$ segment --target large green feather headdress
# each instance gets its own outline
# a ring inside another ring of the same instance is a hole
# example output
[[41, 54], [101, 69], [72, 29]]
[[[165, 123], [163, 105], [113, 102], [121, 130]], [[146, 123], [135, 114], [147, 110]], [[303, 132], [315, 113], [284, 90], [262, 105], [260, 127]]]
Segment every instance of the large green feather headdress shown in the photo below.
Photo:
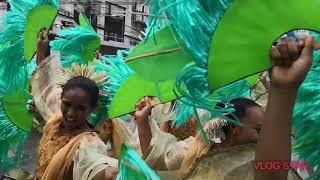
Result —
[[[157, 14], [157, 17], [151, 19], [149, 31], [146, 37], [150, 37], [158, 27], [160, 27], [164, 24], [170, 24], [175, 36], [182, 40], [188, 52], [192, 54], [194, 58], [194, 61], [185, 66], [182, 72], [177, 77], [175, 88], [175, 93], [176, 95], [184, 105], [180, 103], [174, 114], [176, 127], [179, 127], [187, 122], [192, 114], [194, 115], [196, 108], [206, 109], [210, 111], [213, 116], [221, 116], [225, 113], [229, 113], [233, 111], [232, 106], [229, 102], [229, 100], [240, 97], [243, 97], [243, 91], [249, 92], [250, 88], [246, 80], [238, 82], [229, 86], [225, 87], [214, 93], [211, 92], [208, 81], [208, 62], [210, 43], [212, 39], [212, 35], [220, 20], [223, 14], [229, 6], [232, 1], [215, 1], [209, 12], [202, 3], [206, 1], [183, 1], [173, 0], [157, 1], [150, 1], [151, 14]], [[215, 103], [223, 103], [226, 105], [224, 109], [215, 109]], [[186, 106], [188, 108], [179, 108]], [[159, 18], [163, 16], [167, 18]]]
[[[183, 71], [177, 79], [176, 90], [177, 95], [182, 97], [181, 100], [187, 103], [191, 102], [195, 107], [209, 110], [217, 115], [231, 111], [233, 106], [228, 103], [229, 99], [237, 98], [237, 97], [227, 93], [237, 91], [239, 84], [229, 85], [232, 83], [255, 74], [268, 69], [271, 67], [269, 56], [270, 49], [274, 41], [283, 34], [294, 29], [307, 29], [320, 30], [319, 20], [320, 16], [317, 11], [320, 5], [316, 0], [301, 1], [297, 0], [273, 1], [253, 0], [209, 0], [182, 1], [176, 0], [166, 0], [162, 1], [154, 0], [150, 2], [152, 14], [157, 14], [156, 18], [153, 18], [151, 23], [156, 28], [165, 22], [171, 24], [178, 37], [182, 39], [188, 50], [195, 58], [194, 62], [189, 64]], [[213, 108], [219, 101], [226, 104], [225, 108], [218, 112]], [[213, 91], [220, 92], [220, 96], [215, 96]], [[153, 32], [151, 27], [149, 34]], [[168, 19], [159, 18], [164, 16]], [[290, 13], [293, 11], [298, 13]], [[220, 90], [223, 86], [224, 90]]]
[[74, 63], [83, 64], [95, 61], [94, 60], [94, 55], [96, 51], [100, 48], [100, 38], [94, 30], [86, 17], [82, 13], [79, 20], [80, 22], [80, 26], [73, 28], [60, 30], [59, 35], [60, 39], [55, 40], [50, 43], [52, 49], [59, 52], [61, 56], [62, 60], [62, 64], [66, 67], [70, 67]]
[[12, 10], [8, 12], [4, 18], [2, 26], [2, 32], [0, 32], [0, 43], [2, 46], [0, 49], [0, 69], [6, 73], [6, 76], [2, 77], [2, 80], [5, 81], [8, 87], [15, 88], [19, 86], [24, 80], [27, 69], [26, 64], [31, 61], [36, 52], [36, 45], [39, 32], [44, 28], [49, 29], [52, 25], [58, 13], [58, 9], [59, 5], [58, 0], [8, 0]]

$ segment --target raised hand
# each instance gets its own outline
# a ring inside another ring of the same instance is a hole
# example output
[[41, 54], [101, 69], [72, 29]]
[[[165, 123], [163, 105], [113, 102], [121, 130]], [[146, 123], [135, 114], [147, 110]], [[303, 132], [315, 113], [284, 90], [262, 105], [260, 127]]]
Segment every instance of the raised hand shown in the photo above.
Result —
[[34, 102], [34, 101], [31, 102], [26, 104], [29, 106], [29, 112], [33, 114], [34, 117], [38, 120], [42, 120], [43, 118], [40, 113]]
[[50, 48], [49, 44], [50, 42], [48, 36], [48, 31], [44, 30], [42, 30], [39, 35], [37, 43], [37, 63], [38, 65], [45, 59], [49, 56], [50, 56]]
[[149, 97], [145, 97], [143, 101], [139, 102], [137, 106], [136, 107], [135, 117], [137, 121], [147, 121], [149, 116], [151, 115], [152, 108], [153, 108], [151, 104], [151, 99]]
[[309, 70], [312, 64], [314, 47], [314, 41], [313, 37], [308, 37], [303, 39], [298, 43], [291, 39], [288, 39], [279, 43], [276, 47], [272, 48], [271, 52], [271, 56], [273, 65], [271, 80], [271, 84], [273, 88], [289, 89], [298, 89], [299, 87], [306, 77]]

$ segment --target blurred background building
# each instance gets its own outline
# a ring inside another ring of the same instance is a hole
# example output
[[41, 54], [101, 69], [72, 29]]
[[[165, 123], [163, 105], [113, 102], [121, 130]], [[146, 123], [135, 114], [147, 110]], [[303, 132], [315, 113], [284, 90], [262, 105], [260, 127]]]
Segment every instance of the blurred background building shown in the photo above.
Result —
[[[61, 0], [60, 2], [61, 6], [59, 14], [54, 24], [53, 31], [55, 34], [61, 29], [77, 26], [80, 12], [84, 13], [90, 21], [97, 32], [101, 39], [101, 50], [102, 54], [113, 55], [120, 49], [129, 49], [137, 45], [144, 37], [149, 14], [148, 7], [144, 4], [143, 0], [72, 0]], [[0, 0], [0, 17], [3, 17], [10, 8], [6, 0]]]

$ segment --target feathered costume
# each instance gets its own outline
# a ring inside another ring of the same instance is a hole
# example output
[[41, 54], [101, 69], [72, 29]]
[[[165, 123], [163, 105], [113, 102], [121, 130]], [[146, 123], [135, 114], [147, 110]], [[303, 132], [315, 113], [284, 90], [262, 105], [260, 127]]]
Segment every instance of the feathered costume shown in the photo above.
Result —
[[[125, 51], [119, 51], [116, 57], [111, 56], [107, 57], [104, 56], [99, 60], [94, 59], [94, 52], [99, 49], [100, 44], [100, 40], [97, 34], [93, 29], [88, 20], [82, 15], [80, 17], [80, 26], [70, 29], [63, 30], [59, 33], [60, 39], [54, 41], [50, 44], [53, 50], [60, 52], [62, 56], [62, 63], [64, 67], [69, 67], [71, 63], [87, 64], [91, 64], [92, 69], [94, 67], [96, 72], [102, 73], [106, 73], [108, 77], [108, 84], [99, 86], [100, 93], [99, 98], [99, 111], [91, 114], [90, 123], [96, 126], [100, 125], [102, 121], [107, 120], [108, 115], [106, 110], [110, 108], [110, 102], [112, 102], [114, 96], [119, 89], [134, 72], [126, 65], [125, 60], [129, 52]], [[149, 178], [153, 179], [157, 176], [131, 148], [124, 146], [121, 154], [119, 166], [119, 174], [118, 179], [125, 179], [132, 176]], [[82, 74], [79, 72], [75, 74]], [[78, 67], [73, 69], [79, 69]], [[93, 70], [88, 72], [94, 72]]]
[[[151, 6], [150, 9], [152, 14], [157, 14], [156, 18], [152, 16], [148, 29], [147, 39], [153, 37], [152, 35], [169, 26], [173, 29], [172, 31], [177, 38], [182, 39], [184, 44], [187, 48], [194, 58], [194, 62], [187, 65], [177, 79], [175, 91], [181, 102], [177, 104], [174, 114], [176, 127], [179, 127], [183, 125], [189, 120], [191, 116], [197, 115], [195, 108], [206, 109], [210, 111], [213, 117], [223, 117], [223, 113], [232, 113], [233, 110], [229, 100], [240, 97], [247, 97], [250, 90], [250, 85], [245, 79], [218, 90], [213, 93], [210, 91], [208, 79], [208, 65], [209, 53], [213, 35], [225, 13], [235, 1], [231, 0], [207, 1], [203, 0], [195, 1], [168, 0], [164, 1], [150, 1]], [[315, 81], [318, 64], [317, 58], [315, 59], [313, 67], [305, 82], [301, 88], [296, 109], [294, 115], [295, 119], [294, 123], [296, 139], [295, 146], [295, 150], [303, 160], [308, 161], [313, 167], [317, 167], [319, 163], [316, 157], [318, 152], [317, 143], [317, 130], [310, 127], [316, 127], [316, 120], [314, 120], [317, 115], [313, 110], [316, 106], [306, 99], [309, 97], [314, 99], [316, 90]], [[110, 81], [115, 83], [109, 89], [112, 98], [117, 91], [134, 72], [124, 63], [127, 53], [123, 56], [121, 52], [117, 58], [103, 58], [111, 72], [110, 75]], [[220, 109], [215, 109], [215, 103], [224, 103], [226, 108]], [[125, 72], [120, 74], [116, 72]]]
[[53, 17], [55, 18], [55, 12], [58, 7], [58, 1], [54, 0], [26, 0], [10, 1], [11, 9], [4, 18], [0, 34], [0, 71], [1, 75], [0, 92], [1, 102], [0, 109], [0, 128], [2, 129], [0, 135], [0, 168], [6, 170], [16, 167], [18, 162], [23, 158], [23, 151], [24, 145], [28, 138], [32, 128], [32, 115], [28, 113], [27, 102], [29, 102], [31, 97], [29, 93], [29, 83], [28, 81], [35, 68], [35, 60], [30, 61], [32, 58], [30, 54], [34, 55], [35, 51], [29, 46], [24, 46], [37, 42], [30, 42], [31, 36], [26, 37], [25, 35], [30, 35], [30, 29], [37, 30], [37, 25], [34, 24], [34, 17], [41, 13], [46, 9], [50, 9], [51, 16], [48, 16], [48, 24], [37, 23], [45, 27], [52, 23], [49, 19]]

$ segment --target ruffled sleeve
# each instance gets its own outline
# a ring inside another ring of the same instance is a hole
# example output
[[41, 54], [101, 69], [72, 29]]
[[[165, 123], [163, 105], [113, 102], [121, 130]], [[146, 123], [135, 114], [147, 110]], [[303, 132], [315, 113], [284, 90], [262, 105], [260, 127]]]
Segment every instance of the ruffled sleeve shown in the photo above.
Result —
[[62, 90], [58, 83], [61, 76], [62, 70], [62, 66], [60, 62], [60, 58], [58, 54], [53, 54], [47, 58], [38, 66], [36, 71], [33, 75], [30, 82], [31, 88], [31, 93], [34, 99], [35, 104], [41, 115], [47, 123], [51, 116], [56, 113], [60, 113], [61, 111], [60, 107], [61, 103], [60, 99]]

